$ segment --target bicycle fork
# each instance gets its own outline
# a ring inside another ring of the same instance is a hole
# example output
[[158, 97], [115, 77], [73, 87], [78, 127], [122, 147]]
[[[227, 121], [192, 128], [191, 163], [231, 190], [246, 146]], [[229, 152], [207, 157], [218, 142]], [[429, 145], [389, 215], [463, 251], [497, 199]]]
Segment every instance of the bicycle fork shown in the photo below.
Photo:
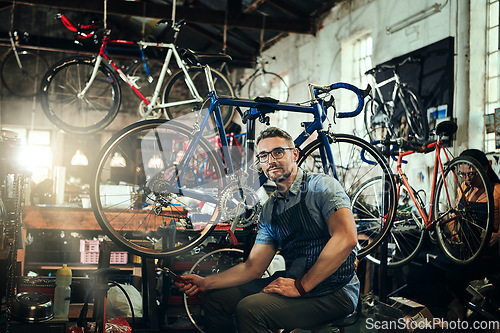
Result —
[[76, 95], [79, 99], [83, 99], [86, 93], [90, 87], [93, 83], [97, 75], [100, 65], [102, 61], [102, 56], [100, 55], [99, 54], [96, 58], [95, 63], [91, 76], [89, 80], [85, 85], [84, 89]]

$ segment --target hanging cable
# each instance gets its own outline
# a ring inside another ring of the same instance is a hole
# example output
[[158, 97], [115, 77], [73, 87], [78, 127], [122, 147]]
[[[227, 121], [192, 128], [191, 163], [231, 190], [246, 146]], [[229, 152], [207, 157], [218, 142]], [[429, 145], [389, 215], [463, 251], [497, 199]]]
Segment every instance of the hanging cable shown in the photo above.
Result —
[[263, 51], [264, 43], [264, 39], [265, 25], [266, 17], [267, 16], [263, 15], [262, 23], [262, 27], [260, 37], [259, 55], [261, 55]]
[[103, 18], [104, 30], [108, 29], [107, 28], [107, 0], [104, 0], [104, 9]]
[[227, 45], [227, 31], [228, 11], [226, 7], [226, 9], [224, 18], [223, 35], [223, 45], [222, 52], [225, 53], [226, 53]]
[[142, 19], [143, 17], [142, 24], [142, 29], [141, 34], [142, 32], [142, 36], [141, 40], [144, 41], [145, 41], [145, 35], [146, 17], [146, 2], [143, 2], [143, 12]]
[[14, 11], [16, 3], [16, 1], [13, 1], [12, 4], [11, 11], [10, 28], [10, 32], [12, 33], [14, 29]]
[[176, 0], [173, 0], [172, 3], [172, 14], [171, 18], [172, 20], [172, 24], [175, 24], [176, 8]]

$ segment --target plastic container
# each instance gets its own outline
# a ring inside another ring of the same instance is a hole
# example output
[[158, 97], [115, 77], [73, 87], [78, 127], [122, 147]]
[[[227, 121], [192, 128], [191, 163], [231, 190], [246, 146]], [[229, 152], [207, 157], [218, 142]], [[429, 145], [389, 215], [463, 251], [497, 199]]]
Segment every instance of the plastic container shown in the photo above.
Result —
[[61, 319], [67, 319], [68, 317], [71, 298], [71, 292], [72, 272], [65, 263], [62, 268], [57, 270], [56, 279], [56, 287], [54, 291], [54, 318]]

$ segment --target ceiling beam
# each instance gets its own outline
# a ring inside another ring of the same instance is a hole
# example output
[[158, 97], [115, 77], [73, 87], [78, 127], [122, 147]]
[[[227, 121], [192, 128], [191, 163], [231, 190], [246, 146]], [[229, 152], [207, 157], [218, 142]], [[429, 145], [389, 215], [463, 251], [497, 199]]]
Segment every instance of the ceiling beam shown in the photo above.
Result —
[[[108, 0], [107, 10], [108, 14], [144, 17], [155, 19], [163, 19], [171, 16], [172, 6], [147, 2], [141, 2], [117, 0]], [[39, 6], [86, 12], [103, 13], [104, 6], [102, 0], [89, 0], [85, 1], [71, 0], [16, 0], [14, 3], [31, 6]], [[306, 18], [303, 19], [266, 16], [265, 23], [265, 29], [271, 31], [289, 32], [303, 34], [312, 34], [316, 33], [316, 23], [314, 19]], [[178, 6], [176, 9], [176, 16], [180, 18], [184, 18], [189, 22], [223, 26], [225, 23], [225, 12], [212, 10], [189, 8]], [[263, 22], [263, 16], [258, 14], [247, 13], [243, 13], [236, 19], [227, 18], [228, 27], [235, 28], [243, 28], [261, 30]]]
[[268, 3], [279, 9], [284, 12], [294, 16], [294, 17], [299, 18], [301, 17], [305, 14], [292, 6], [289, 1], [275, 0], [268, 0], [267, 3]]

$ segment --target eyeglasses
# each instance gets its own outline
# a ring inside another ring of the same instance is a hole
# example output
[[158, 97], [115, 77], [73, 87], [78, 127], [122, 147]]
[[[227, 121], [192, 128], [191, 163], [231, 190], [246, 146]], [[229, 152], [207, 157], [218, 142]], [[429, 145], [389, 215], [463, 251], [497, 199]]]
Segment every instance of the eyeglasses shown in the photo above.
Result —
[[464, 178], [469, 177], [467, 178], [471, 178], [477, 175], [477, 172], [475, 171], [471, 171], [473, 172], [459, 172], [459, 175]]
[[274, 149], [270, 152], [264, 152], [257, 154], [257, 157], [260, 163], [267, 163], [269, 159], [269, 155], [273, 155], [272, 156], [275, 160], [283, 158], [284, 154], [285, 154], [285, 150], [292, 150], [296, 148], [283, 148], [279, 147]]

